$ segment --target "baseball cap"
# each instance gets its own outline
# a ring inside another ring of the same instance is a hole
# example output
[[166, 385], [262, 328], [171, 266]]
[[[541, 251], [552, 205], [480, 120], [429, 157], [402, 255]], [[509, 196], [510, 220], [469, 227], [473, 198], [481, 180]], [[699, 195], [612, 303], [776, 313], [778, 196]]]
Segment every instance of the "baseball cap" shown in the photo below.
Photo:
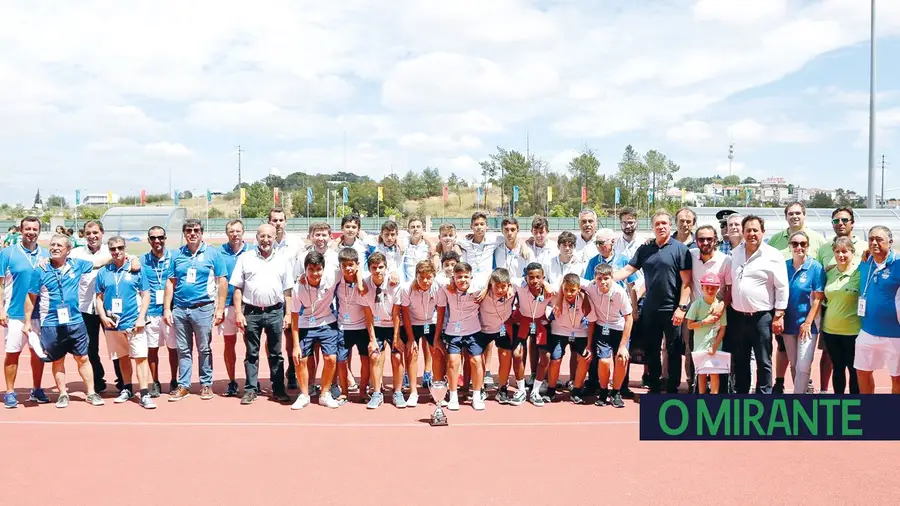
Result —
[[716, 215], [717, 220], [722, 220], [727, 219], [727, 217], [733, 214], [737, 214], [737, 211], [729, 209], [724, 209], [717, 212]]
[[613, 230], [608, 228], [605, 228], [600, 230], [595, 234], [594, 239], [595, 241], [602, 240], [611, 240], [615, 238], [615, 234]]
[[701, 277], [700, 284], [708, 286], [721, 286], [721, 281], [718, 275], [711, 273], [706, 273]]

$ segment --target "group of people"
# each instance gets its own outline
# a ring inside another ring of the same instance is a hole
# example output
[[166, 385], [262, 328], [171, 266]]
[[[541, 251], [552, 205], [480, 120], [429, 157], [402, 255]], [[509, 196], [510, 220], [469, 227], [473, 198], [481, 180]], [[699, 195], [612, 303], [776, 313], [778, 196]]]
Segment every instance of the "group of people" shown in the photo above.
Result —
[[[696, 213], [685, 207], [673, 216], [659, 210], [651, 218], [653, 236], [645, 241], [637, 234], [637, 213], [628, 207], [619, 212], [620, 231], [598, 229], [597, 213], [585, 208], [578, 217], [579, 231], [560, 231], [554, 244], [546, 218], [534, 217], [528, 240], [519, 236], [519, 220], [505, 217], [500, 234], [488, 232], [487, 216], [476, 211], [465, 234], [449, 224], [440, 225], [438, 241], [426, 239], [423, 219], [409, 218], [405, 232], [393, 221], [385, 222], [375, 237], [364, 234], [358, 215], [345, 216], [336, 240], [328, 223], [312, 223], [306, 240], [285, 233], [286, 213], [273, 208], [252, 243], [245, 242], [241, 219], [226, 224], [227, 242], [218, 248], [205, 243], [202, 221], [190, 219], [183, 224], [184, 246], [166, 248], [167, 231], [158, 225], [148, 229], [149, 252], [139, 257], [128, 254], [123, 237], [104, 238], [103, 223], [91, 220], [82, 228], [86, 245], [74, 248], [68, 233], [54, 234], [47, 249], [36, 244], [41, 224], [35, 216], [21, 220], [21, 241], [0, 251], [0, 323], [5, 329], [5, 407], [16, 408], [15, 380], [21, 352], [30, 345], [33, 375], [29, 401], [49, 403], [41, 384], [44, 363], [52, 363], [59, 408], [69, 405], [64, 356], [73, 354], [90, 404], [102, 406], [107, 385], [98, 350], [101, 326], [116, 374], [117, 404], [133, 401], [150, 410], [161, 395], [159, 347], [168, 347], [170, 403], [192, 396], [193, 350], [197, 350], [201, 400], [214, 398], [211, 339], [215, 326], [223, 338], [227, 385], [223, 393], [251, 405], [260, 394], [259, 353], [264, 338], [273, 399], [303, 410], [315, 396], [322, 407], [337, 408], [355, 397], [373, 410], [384, 404], [384, 366], [390, 355], [392, 404], [398, 408], [417, 406], [420, 355], [424, 388], [438, 380], [448, 382], [447, 397], [433, 400], [455, 411], [467, 396], [473, 409], [484, 410], [490, 391], [499, 404], [540, 406], [561, 400], [622, 408], [633, 394], [628, 381], [632, 358], [645, 365], [642, 382], [651, 392], [750, 393], [754, 375], [756, 394], [781, 393], [790, 366], [795, 393], [807, 392], [817, 343], [823, 351], [820, 369], [828, 371], [835, 393], [875, 393], [873, 370], [888, 368], [894, 393], [900, 393], [900, 324], [897, 305], [900, 269], [893, 269], [892, 237], [887, 227], [873, 226], [864, 242], [853, 235], [853, 211], [839, 208], [831, 215], [836, 238], [830, 241], [805, 227], [805, 207], [795, 202], [784, 209], [788, 227], [765, 242], [765, 220], [724, 210], [719, 216], [721, 236], [713, 225], [696, 226]], [[729, 374], [695, 374], [693, 356], [730, 353]], [[236, 346], [239, 333], [246, 347], [243, 390], [236, 380]], [[561, 381], [560, 369], [568, 349], [570, 381]], [[490, 371], [494, 353], [500, 366], [496, 377]], [[359, 361], [360, 376], [353, 375], [354, 353]]]

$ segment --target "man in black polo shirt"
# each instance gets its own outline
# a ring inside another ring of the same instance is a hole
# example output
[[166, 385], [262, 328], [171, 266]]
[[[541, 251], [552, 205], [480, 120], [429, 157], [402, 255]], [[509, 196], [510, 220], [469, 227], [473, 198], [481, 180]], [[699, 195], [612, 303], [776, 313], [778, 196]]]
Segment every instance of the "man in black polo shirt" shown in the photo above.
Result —
[[616, 272], [614, 279], [621, 282], [642, 268], [645, 279], [645, 294], [640, 323], [647, 353], [651, 393], [660, 393], [661, 355], [652, 351], [660, 349], [662, 337], [666, 337], [666, 350], [668, 361], [668, 379], [666, 389], [668, 393], [676, 393], [681, 381], [681, 357], [683, 353], [682, 324], [690, 301], [692, 278], [692, 261], [688, 247], [671, 236], [672, 221], [668, 211], [660, 210], [653, 215], [652, 222], [656, 240], [640, 246], [628, 265]]

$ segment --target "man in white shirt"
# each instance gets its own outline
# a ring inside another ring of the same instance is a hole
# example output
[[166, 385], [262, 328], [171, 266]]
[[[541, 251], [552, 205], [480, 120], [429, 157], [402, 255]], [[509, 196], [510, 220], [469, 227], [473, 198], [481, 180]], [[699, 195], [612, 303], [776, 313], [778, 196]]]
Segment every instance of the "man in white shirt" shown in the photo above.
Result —
[[730, 286], [730, 302], [733, 309], [734, 320], [729, 320], [729, 336], [734, 368], [736, 393], [750, 393], [750, 350], [753, 349], [757, 363], [758, 393], [771, 394], [773, 385], [772, 364], [772, 335], [782, 333], [784, 326], [784, 313], [788, 299], [788, 284], [787, 269], [782, 254], [776, 249], [763, 242], [764, 220], [758, 216], [749, 215], [742, 219], [744, 242], [732, 251], [732, 267], [725, 275], [725, 283]]
[[[724, 279], [731, 265], [731, 257], [718, 250], [717, 245], [717, 236], [715, 228], [710, 225], [703, 225], [694, 232], [694, 239], [698, 247], [690, 249], [692, 260], [692, 287], [691, 302], [703, 297], [700, 279], [708, 273], [715, 274], [720, 280]], [[685, 372], [688, 378], [689, 384], [694, 376], [694, 367], [691, 355], [693, 348], [693, 331], [687, 329], [685, 322], [682, 332], [686, 336], [685, 363]]]
[[596, 233], [598, 225], [598, 218], [596, 212], [588, 208], [580, 210], [579, 217], [580, 234], [577, 237], [576, 250], [585, 261], [597, 255], [598, 251], [594, 242], [594, 234]]
[[259, 350], [263, 331], [267, 337], [266, 347], [272, 387], [272, 399], [279, 402], [286, 402], [290, 400], [285, 391], [281, 340], [284, 328], [290, 328], [293, 275], [287, 271], [287, 263], [274, 255], [273, 246], [275, 235], [275, 226], [264, 224], [258, 227], [256, 236], [257, 248], [238, 257], [229, 282], [234, 289], [233, 298], [236, 325], [243, 331], [246, 348], [244, 363], [246, 379], [241, 405], [251, 404], [256, 398], [260, 390], [258, 381], [259, 363]]
[[[286, 233], [286, 214], [284, 210], [278, 207], [269, 209], [268, 218], [268, 224], [274, 226], [276, 231], [273, 247], [273, 252], [275, 256], [288, 260], [288, 272], [294, 272], [295, 267], [293, 263], [298, 253], [303, 250], [304, 245], [302, 239], [295, 236], [289, 237]], [[289, 359], [286, 374], [287, 389], [297, 389], [298, 385], [295, 367], [293, 361]], [[290, 327], [285, 327], [283, 336], [287, 357], [291, 358], [293, 351], [293, 341]]]
[[618, 214], [620, 224], [621, 234], [615, 239], [613, 252], [619, 255], [623, 255], [629, 262], [638, 248], [643, 242], [636, 232], [638, 225], [637, 213], [635, 208], [627, 207], [620, 210]]

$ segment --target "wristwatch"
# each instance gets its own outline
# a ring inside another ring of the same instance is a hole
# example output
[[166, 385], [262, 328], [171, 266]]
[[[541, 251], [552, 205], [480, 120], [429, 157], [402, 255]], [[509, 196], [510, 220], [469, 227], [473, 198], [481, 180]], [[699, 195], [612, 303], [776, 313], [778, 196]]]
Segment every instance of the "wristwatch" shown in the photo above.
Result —
[[776, 311], [774, 315], [774, 316], [776, 319], [781, 318], [784, 316], [784, 312], [782, 311]]
[[683, 304], [681, 305], [679, 305], [678, 308], [679, 309], [683, 311], [687, 311], [688, 310], [688, 306]]

